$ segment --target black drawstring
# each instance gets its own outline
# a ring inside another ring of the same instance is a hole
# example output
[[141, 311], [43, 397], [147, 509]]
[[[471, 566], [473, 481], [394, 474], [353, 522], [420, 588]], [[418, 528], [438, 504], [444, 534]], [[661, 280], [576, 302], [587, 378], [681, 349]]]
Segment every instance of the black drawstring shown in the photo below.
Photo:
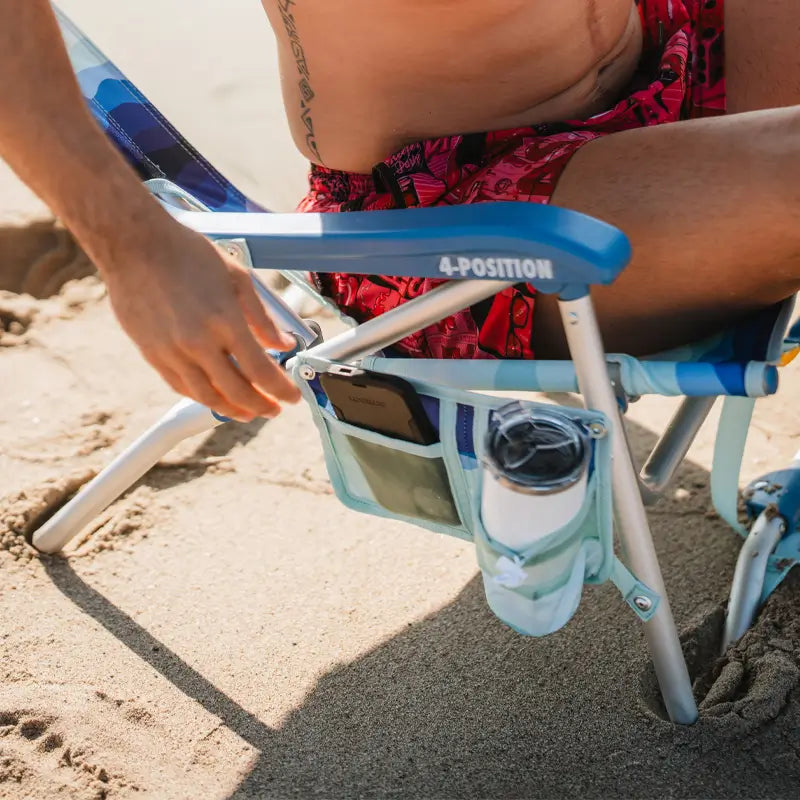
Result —
[[405, 208], [406, 205], [402, 190], [391, 168], [386, 164], [382, 162], [374, 166], [372, 173], [372, 177], [378, 192], [387, 191], [391, 194], [395, 204], [399, 208]]

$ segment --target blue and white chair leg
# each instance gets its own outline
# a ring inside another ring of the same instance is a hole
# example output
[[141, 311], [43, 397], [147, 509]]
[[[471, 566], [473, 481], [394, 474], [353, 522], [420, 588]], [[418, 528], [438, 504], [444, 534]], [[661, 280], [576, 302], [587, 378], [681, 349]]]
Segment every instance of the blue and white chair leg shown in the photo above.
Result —
[[749, 484], [743, 492], [748, 516], [752, 522], [737, 560], [728, 606], [722, 644], [723, 652], [745, 634], [752, 624], [759, 609], [793, 566], [800, 561], [800, 452], [788, 468], [767, 474]]

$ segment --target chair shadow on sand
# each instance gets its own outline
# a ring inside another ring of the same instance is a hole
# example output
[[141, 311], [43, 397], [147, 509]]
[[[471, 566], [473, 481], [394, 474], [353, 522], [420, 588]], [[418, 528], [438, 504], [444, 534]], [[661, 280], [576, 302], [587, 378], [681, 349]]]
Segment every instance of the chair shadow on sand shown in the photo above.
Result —
[[[563, 631], [544, 639], [521, 638], [497, 621], [487, 609], [479, 576], [472, 579], [453, 602], [357, 659], [326, 674], [280, 728], [270, 728], [219, 689], [77, 575], [65, 559], [45, 559], [46, 571], [62, 593], [184, 694], [195, 700], [260, 753], [253, 769], [228, 800], [291, 796], [464, 798], [689, 796], [730, 797], [733, 786], [741, 797], [792, 797], [800, 780], [800, 657], [800, 579], [792, 574], [770, 600], [756, 626], [724, 660], [717, 659], [724, 601], [739, 545], [734, 535], [709, 511], [707, 472], [686, 461], [678, 481], [690, 490], [690, 499], [662, 501], [649, 516], [698, 694], [706, 696], [699, 724], [684, 729], [665, 722], [639, 625], [611, 587], [588, 587], [578, 614]], [[652, 432], [630, 424], [631, 439], [638, 457], [655, 443]]]

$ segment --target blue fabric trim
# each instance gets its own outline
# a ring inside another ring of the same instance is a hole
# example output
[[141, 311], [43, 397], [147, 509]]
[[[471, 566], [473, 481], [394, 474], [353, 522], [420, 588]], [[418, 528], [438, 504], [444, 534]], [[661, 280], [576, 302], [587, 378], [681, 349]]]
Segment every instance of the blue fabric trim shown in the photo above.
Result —
[[[661, 599], [659, 594], [637, 579], [619, 559], [615, 557], [610, 579], [618, 589], [625, 601], [641, 620], [646, 622], [654, 616], [657, 611]], [[640, 609], [635, 602], [636, 597], [644, 597], [650, 600], [652, 606], [646, 610]]]
[[475, 413], [475, 409], [471, 406], [461, 404], [457, 404], [456, 432], [456, 438], [458, 451], [460, 455], [475, 459], [476, 457], [476, 450], [473, 435]]
[[440, 433], [440, 406], [439, 399], [430, 395], [418, 394], [425, 413], [437, 433]]
[[762, 605], [793, 568], [800, 563], [800, 530], [783, 537], [775, 551], [769, 560], [762, 593], [761, 601]]

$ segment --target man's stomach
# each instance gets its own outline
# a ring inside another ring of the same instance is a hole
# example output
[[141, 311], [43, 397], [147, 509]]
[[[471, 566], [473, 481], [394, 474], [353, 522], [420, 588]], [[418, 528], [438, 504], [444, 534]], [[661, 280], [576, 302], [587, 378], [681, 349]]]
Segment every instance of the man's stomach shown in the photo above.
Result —
[[277, 38], [285, 108], [295, 144], [313, 162], [348, 172], [369, 172], [372, 166], [411, 142], [442, 136], [503, 129], [570, 119], [585, 119], [610, 108], [633, 76], [641, 54], [642, 35], [638, 12], [632, 0], [364, 0], [262, 0]]

